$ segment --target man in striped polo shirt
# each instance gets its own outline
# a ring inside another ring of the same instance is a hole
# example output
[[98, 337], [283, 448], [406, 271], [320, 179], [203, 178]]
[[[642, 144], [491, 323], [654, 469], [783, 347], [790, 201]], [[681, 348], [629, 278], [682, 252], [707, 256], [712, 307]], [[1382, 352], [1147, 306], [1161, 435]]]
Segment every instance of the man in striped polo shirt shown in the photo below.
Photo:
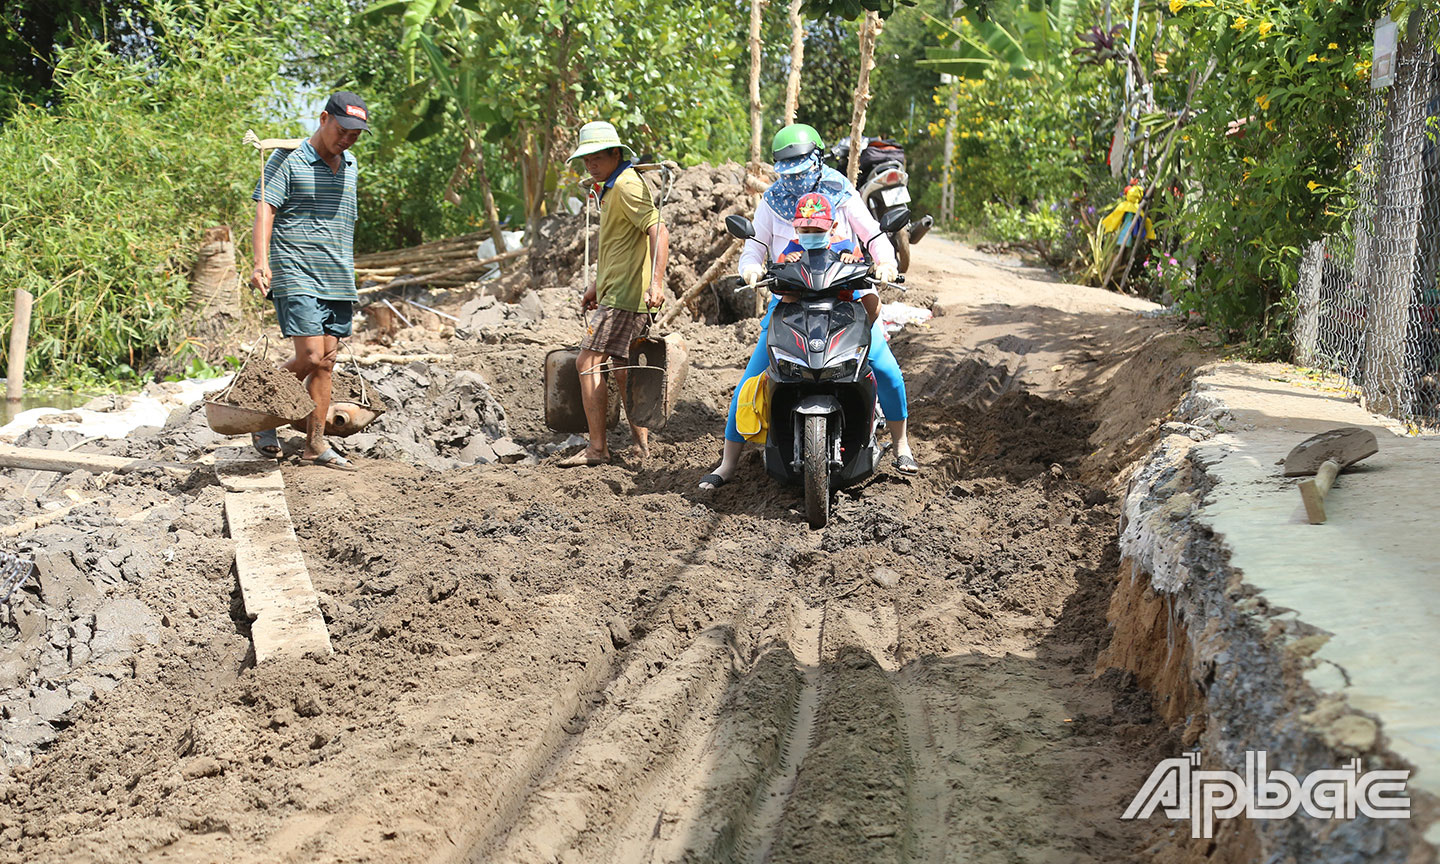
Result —
[[[252, 197], [258, 203], [253, 233], [255, 264], [251, 285], [273, 301], [282, 334], [293, 339], [295, 356], [283, 366], [303, 381], [317, 408], [310, 418], [303, 458], [323, 467], [354, 471], [353, 465], [325, 441], [324, 429], [331, 399], [333, 370], [340, 338], [350, 336], [353, 304], [358, 301], [353, 268], [353, 233], [357, 217], [356, 194], [357, 163], [349, 149], [368, 126], [368, 113], [363, 101], [354, 93], [343, 91], [332, 94], [320, 116], [319, 129], [296, 150], [274, 150]], [[253, 437], [259, 452], [276, 458], [281, 450], [273, 430]]]

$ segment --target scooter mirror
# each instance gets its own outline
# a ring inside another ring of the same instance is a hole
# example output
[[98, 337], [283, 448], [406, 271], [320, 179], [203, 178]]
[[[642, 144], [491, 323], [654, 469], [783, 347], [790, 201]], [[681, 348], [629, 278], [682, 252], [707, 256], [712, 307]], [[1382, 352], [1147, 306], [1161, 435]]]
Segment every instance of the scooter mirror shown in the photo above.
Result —
[[879, 225], [882, 231], [888, 234], [896, 232], [905, 226], [910, 220], [910, 211], [903, 206], [886, 211], [880, 218]]
[[756, 235], [754, 227], [750, 220], [737, 214], [728, 216], [725, 221], [727, 232], [733, 237], [746, 240], [753, 239]]

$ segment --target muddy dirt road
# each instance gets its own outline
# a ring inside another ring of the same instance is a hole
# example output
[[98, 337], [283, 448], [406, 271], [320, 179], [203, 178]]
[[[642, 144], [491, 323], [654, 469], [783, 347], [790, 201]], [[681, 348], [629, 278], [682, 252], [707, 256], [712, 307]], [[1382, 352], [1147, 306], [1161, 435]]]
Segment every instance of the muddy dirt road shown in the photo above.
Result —
[[[494, 464], [435, 473], [377, 460], [355, 474], [286, 468], [287, 497], [337, 652], [326, 661], [252, 667], [232, 585], [211, 579], [216, 609], [191, 612], [238, 622], [169, 663], [136, 662], [137, 677], [90, 706], [36, 764], [0, 788], [0, 859], [21, 861], [750, 862], [1108, 862], [1144, 859], [1155, 827], [1118, 817], [1154, 764], [1179, 746], [1144, 694], [1116, 673], [1096, 674], [1095, 658], [1107, 639], [1106, 606], [1117, 575], [1115, 477], [1182, 391], [1191, 364], [1184, 339], [1135, 313], [1143, 304], [1077, 287], [938, 239], [916, 247], [909, 299], [933, 296], [939, 317], [893, 341], [908, 381], [919, 478], [904, 478], [891, 469], [839, 497], [830, 528], [808, 531], [798, 490], [775, 487], [748, 454], [736, 481], [711, 494], [694, 487], [718, 454], [721, 405], [702, 388], [664, 431], [645, 465], [586, 469]], [[699, 355], [699, 381], [733, 379], [745, 354], [734, 346]], [[505, 405], [513, 429], [536, 423], [534, 402]]]

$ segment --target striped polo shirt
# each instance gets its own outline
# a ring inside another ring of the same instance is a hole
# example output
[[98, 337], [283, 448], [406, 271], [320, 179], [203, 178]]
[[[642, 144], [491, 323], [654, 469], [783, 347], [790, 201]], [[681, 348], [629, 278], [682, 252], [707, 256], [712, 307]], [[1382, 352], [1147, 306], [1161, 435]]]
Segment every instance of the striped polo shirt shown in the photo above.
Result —
[[[356, 191], [357, 163], [350, 151], [343, 152], [341, 171], [333, 172], [307, 139], [297, 150], [275, 150], [264, 168], [264, 200], [277, 208], [270, 243], [269, 261], [272, 273], [272, 294], [277, 297], [303, 295], [338, 301], [357, 302], [353, 257], [354, 226], [357, 218]], [[262, 192], [258, 181], [251, 199], [259, 202]]]

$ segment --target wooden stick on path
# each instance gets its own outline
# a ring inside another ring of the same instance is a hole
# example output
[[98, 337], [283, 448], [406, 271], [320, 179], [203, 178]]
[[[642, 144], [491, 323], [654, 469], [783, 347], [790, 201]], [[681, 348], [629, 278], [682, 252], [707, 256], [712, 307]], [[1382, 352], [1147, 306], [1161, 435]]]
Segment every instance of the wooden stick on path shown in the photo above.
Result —
[[19, 402], [23, 395], [25, 361], [28, 348], [28, 336], [34, 295], [24, 289], [17, 288], [15, 292], [13, 321], [9, 346], [6, 399], [11, 402]]
[[687, 303], [696, 297], [722, 274], [733, 262], [745, 242], [737, 239], [702, 275], [695, 285], [686, 291], [657, 321], [657, 327], [664, 327], [677, 316]]
[[19, 468], [66, 473], [81, 470], [97, 473], [109, 472], [122, 473], [148, 468], [162, 468], [169, 471], [186, 473], [204, 466], [180, 463], [125, 458], [98, 454], [67, 452], [0, 444], [0, 468]]

